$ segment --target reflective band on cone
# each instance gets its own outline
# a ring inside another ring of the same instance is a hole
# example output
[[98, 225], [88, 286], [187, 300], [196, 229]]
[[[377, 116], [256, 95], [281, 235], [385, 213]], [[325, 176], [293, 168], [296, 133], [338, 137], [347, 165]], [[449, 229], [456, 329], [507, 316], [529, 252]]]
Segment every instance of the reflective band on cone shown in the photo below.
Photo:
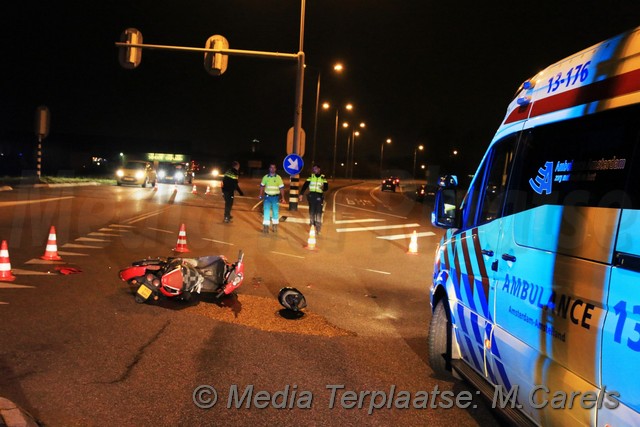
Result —
[[197, 194], [197, 189], [196, 185], [193, 185], [192, 194]]
[[207, 195], [211, 194], [210, 188], [208, 185], [206, 189], [205, 195]]
[[414, 230], [410, 241], [408, 253], [409, 254], [417, 255], [418, 254], [417, 235], [415, 230]]
[[307, 245], [307, 246], [304, 247], [309, 250], [315, 250], [316, 248], [316, 237], [315, 226], [312, 225], [310, 229]]
[[186, 235], [186, 231], [185, 226], [186, 225], [182, 224], [179, 231], [179, 234], [176, 247], [173, 250], [176, 252], [189, 252], [189, 249], [187, 248]]
[[45, 252], [41, 259], [46, 260], [54, 261], [58, 261], [62, 259], [57, 252], [56, 234], [55, 227], [51, 225]]
[[15, 280], [15, 276], [11, 273], [11, 267], [9, 257], [8, 246], [6, 240], [3, 240], [1, 244], [0, 251], [0, 281], [11, 281]]

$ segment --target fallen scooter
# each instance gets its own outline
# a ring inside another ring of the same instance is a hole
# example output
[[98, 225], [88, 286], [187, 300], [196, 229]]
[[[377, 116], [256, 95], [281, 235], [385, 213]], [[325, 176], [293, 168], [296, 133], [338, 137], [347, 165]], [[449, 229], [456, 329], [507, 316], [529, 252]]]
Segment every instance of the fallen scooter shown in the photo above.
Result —
[[128, 282], [135, 290], [135, 302], [142, 303], [152, 300], [157, 301], [159, 297], [176, 298], [187, 301], [191, 299], [194, 294], [207, 293], [213, 293], [217, 299], [234, 292], [241, 284], [244, 278], [244, 266], [243, 262], [244, 254], [241, 250], [235, 263], [229, 263], [225, 255], [211, 256], [205, 256], [197, 258], [163, 257], [151, 258], [133, 262], [131, 266], [120, 270], [119, 275], [122, 280]]

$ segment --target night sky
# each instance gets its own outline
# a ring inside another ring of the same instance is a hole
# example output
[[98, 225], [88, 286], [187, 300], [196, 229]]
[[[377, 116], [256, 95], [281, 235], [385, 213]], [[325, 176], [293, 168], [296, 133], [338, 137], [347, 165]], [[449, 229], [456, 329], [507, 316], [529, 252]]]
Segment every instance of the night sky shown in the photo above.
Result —
[[[40, 104], [51, 110], [51, 129], [44, 148], [110, 157], [119, 152], [183, 152], [203, 161], [228, 162], [238, 157], [280, 162], [285, 154], [285, 133], [293, 125], [296, 64], [289, 60], [230, 57], [226, 74], [213, 78], [203, 69], [203, 54], [144, 50], [140, 67], [130, 71], [120, 67], [115, 43], [124, 29], [134, 27], [141, 31], [147, 44], [201, 47], [211, 35], [220, 34], [228, 38], [231, 48], [289, 53], [299, 51], [300, 0], [120, 1], [22, 1], [2, 11], [0, 34], [3, 57], [0, 84], [0, 165], [6, 170], [19, 153], [29, 152], [35, 144], [34, 113]], [[525, 1], [335, 0], [307, 0], [304, 49], [307, 59], [302, 125], [307, 133], [306, 163], [311, 161], [317, 72], [322, 72], [320, 101], [355, 104], [354, 113], [340, 113], [347, 120], [364, 121], [367, 125], [356, 145], [356, 158], [373, 170], [379, 165], [381, 142], [390, 137], [394, 142], [385, 148], [386, 167], [410, 170], [416, 145], [424, 143], [426, 150], [419, 155], [419, 164], [445, 164], [451, 149], [460, 150], [459, 166], [476, 164], [504, 115], [505, 109], [520, 83], [550, 63], [640, 24], [640, 1]], [[318, 123], [316, 157], [326, 171], [331, 170], [335, 114], [320, 110]], [[339, 132], [338, 161], [344, 160], [347, 132]], [[345, 72], [338, 76], [331, 71], [336, 60], [344, 64]], [[29, 161], [22, 159], [22, 167], [30, 167]]]

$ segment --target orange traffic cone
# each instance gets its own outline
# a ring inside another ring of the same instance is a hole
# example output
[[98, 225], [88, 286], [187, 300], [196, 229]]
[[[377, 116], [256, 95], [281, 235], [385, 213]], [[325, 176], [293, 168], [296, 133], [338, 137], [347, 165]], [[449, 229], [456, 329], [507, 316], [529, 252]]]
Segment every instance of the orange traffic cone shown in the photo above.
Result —
[[192, 194], [197, 194], [197, 188], [195, 184], [194, 183], [192, 190]]
[[414, 230], [410, 241], [408, 253], [409, 254], [417, 255], [418, 254], [417, 235], [415, 230]]
[[191, 251], [187, 248], [186, 235], [186, 231], [185, 226], [186, 225], [182, 224], [179, 231], [179, 234], [176, 247], [173, 250], [176, 252], [189, 252]]
[[307, 245], [307, 246], [304, 247], [309, 250], [315, 250], [316, 248], [316, 236], [315, 227], [313, 224], [310, 229]]
[[51, 225], [45, 252], [41, 259], [52, 261], [58, 261], [62, 259], [58, 254], [57, 251], [56, 234], [55, 227]]
[[210, 195], [211, 193], [210, 188], [208, 185], [206, 189], [205, 195]]
[[15, 280], [15, 276], [11, 273], [11, 267], [9, 257], [8, 248], [6, 240], [3, 240], [1, 244], [0, 251], [0, 281], [11, 281]]

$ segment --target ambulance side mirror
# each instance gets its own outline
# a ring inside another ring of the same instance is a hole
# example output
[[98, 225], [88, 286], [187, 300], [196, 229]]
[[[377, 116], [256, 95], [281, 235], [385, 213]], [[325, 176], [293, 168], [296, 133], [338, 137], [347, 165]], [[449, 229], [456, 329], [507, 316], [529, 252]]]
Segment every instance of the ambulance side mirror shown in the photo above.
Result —
[[435, 196], [434, 210], [431, 216], [431, 221], [434, 226], [445, 228], [451, 228], [458, 227], [459, 219], [457, 213], [457, 193], [455, 188], [457, 185], [457, 177], [453, 175], [448, 175], [440, 178], [438, 184], [439, 187]]

